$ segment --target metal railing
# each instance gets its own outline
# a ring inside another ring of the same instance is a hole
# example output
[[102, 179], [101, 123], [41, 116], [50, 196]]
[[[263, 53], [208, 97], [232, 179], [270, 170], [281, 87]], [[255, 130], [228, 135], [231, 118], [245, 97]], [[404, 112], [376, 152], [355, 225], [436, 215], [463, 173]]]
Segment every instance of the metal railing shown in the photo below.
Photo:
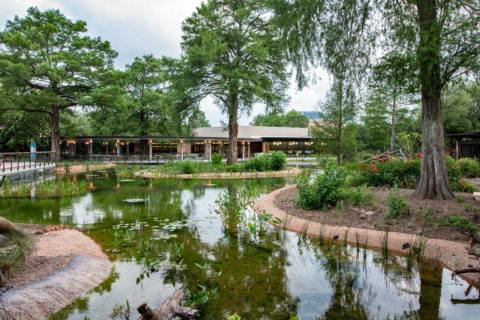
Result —
[[9, 172], [20, 171], [35, 168], [43, 168], [55, 165], [54, 156], [55, 152], [49, 151], [41, 151], [37, 152], [20, 152], [4, 153], [0, 153], [0, 166], [2, 173]]

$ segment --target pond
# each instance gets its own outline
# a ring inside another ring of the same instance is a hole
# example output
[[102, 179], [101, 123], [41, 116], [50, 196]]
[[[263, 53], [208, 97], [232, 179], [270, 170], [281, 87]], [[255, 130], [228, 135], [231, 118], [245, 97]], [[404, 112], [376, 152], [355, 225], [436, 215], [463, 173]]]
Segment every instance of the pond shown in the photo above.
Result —
[[[0, 199], [0, 215], [16, 222], [46, 224], [66, 224], [77, 226], [101, 245], [114, 264], [114, 271], [105, 282], [55, 315], [53, 319], [108, 319], [115, 308], [128, 302], [133, 309], [144, 301], [156, 308], [177, 288], [184, 286], [193, 292], [201, 289], [201, 285], [218, 290], [215, 298], [210, 298], [202, 314], [202, 319], [223, 319], [235, 313], [246, 319], [289, 319], [295, 316], [302, 319], [472, 319], [480, 310], [480, 306], [472, 302], [479, 297], [478, 290], [460, 279], [452, 280], [449, 271], [438, 267], [435, 263], [417, 265], [407, 271], [405, 258], [391, 255], [386, 261], [379, 252], [321, 241], [271, 227], [261, 236], [255, 237], [247, 232], [233, 232], [214, 211], [215, 201], [222, 192], [247, 184], [259, 186], [263, 194], [287, 184], [289, 179], [266, 179], [235, 181], [211, 181], [213, 185], [206, 186], [204, 181], [131, 180], [116, 177], [113, 172], [96, 172], [75, 178], [88, 180], [96, 189], [86, 195], [61, 199]], [[145, 259], [138, 258], [146, 251], [160, 263], [146, 266]], [[139, 315], [133, 310], [131, 320]]]

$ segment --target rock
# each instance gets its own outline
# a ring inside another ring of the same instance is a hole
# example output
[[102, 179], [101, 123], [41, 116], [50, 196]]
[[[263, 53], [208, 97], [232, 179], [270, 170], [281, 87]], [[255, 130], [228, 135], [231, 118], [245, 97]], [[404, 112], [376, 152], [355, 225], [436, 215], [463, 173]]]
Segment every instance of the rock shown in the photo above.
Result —
[[480, 192], [474, 192], [473, 195], [476, 201], [480, 201]]
[[367, 217], [365, 213], [361, 213], [359, 216], [360, 219], [366, 219]]
[[0, 233], [8, 233], [18, 231], [17, 227], [12, 223], [8, 220], [2, 217], [0, 217]]

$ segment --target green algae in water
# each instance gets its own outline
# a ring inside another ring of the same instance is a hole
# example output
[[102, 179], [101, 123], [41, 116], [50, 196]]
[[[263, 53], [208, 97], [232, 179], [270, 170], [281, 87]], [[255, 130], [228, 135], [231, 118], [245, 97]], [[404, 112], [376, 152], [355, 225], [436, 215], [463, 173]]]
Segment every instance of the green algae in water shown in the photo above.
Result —
[[[205, 188], [198, 184], [169, 185], [159, 184], [152, 188], [140, 183], [130, 183], [115, 191], [116, 179], [109, 178], [96, 183], [97, 190], [82, 197], [62, 199], [1, 199], [2, 216], [17, 222], [53, 224], [71, 224], [81, 227], [106, 250], [110, 250], [115, 268], [114, 275], [101, 285], [55, 315], [52, 319], [83, 319], [86, 315], [91, 319], [108, 318], [114, 306], [128, 299], [133, 309], [146, 300], [154, 308], [178, 287], [185, 286], [192, 290], [205, 281], [204, 274], [195, 264], [208, 265], [211, 272], [222, 272], [215, 280], [218, 286], [218, 298], [207, 305], [201, 319], [225, 319], [225, 315], [237, 313], [244, 319], [287, 319], [295, 315], [304, 320], [311, 319], [469, 319], [480, 312], [479, 305], [456, 303], [461, 300], [478, 298], [478, 290], [472, 287], [466, 295], [468, 285], [462, 280], [452, 280], [448, 271], [424, 264], [419, 267], [416, 263], [408, 271], [405, 258], [392, 255], [386, 261], [378, 252], [334, 245], [321, 244], [318, 240], [271, 228], [258, 240], [232, 225], [227, 225], [210, 212], [219, 193], [228, 190], [234, 191], [243, 181], [218, 181], [216, 188]], [[151, 241], [152, 255], [160, 259], [159, 270], [151, 274], [137, 285], [135, 280], [145, 269], [136, 259], [142, 241]], [[184, 244], [183, 260], [184, 268], [174, 271], [169, 263], [169, 247], [174, 242]], [[112, 232], [112, 226], [130, 230], [131, 246], [115, 248]], [[282, 179], [254, 180], [265, 192], [282, 186], [286, 181]], [[149, 198], [148, 206], [126, 206], [120, 199]], [[138, 318], [135, 310], [130, 318]]]

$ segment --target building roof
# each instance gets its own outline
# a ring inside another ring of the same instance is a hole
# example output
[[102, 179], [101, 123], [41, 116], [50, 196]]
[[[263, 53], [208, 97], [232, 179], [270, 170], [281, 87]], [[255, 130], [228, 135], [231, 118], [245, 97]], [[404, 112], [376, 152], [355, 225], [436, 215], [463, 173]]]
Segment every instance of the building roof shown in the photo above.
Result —
[[[293, 138], [302, 139], [310, 139], [309, 128], [274, 127], [260, 126], [238, 126], [238, 139], [252, 139], [275, 138], [285, 138], [289, 139]], [[194, 133], [195, 137], [202, 138], [228, 138], [228, 129], [225, 127], [204, 127], [200, 128], [194, 129]]]

